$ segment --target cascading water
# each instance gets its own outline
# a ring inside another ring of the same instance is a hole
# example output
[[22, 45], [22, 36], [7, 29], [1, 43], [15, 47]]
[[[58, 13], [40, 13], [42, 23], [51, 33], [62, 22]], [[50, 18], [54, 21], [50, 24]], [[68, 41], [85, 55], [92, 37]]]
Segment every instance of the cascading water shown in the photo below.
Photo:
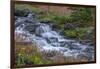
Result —
[[[69, 39], [66, 39], [61, 35], [57, 32], [52, 30], [52, 27], [47, 24], [43, 23], [41, 23], [37, 22], [33, 24], [33, 22], [34, 22], [32, 18], [33, 18], [31, 14], [28, 15], [30, 16], [24, 17], [17, 17], [16, 24], [15, 23], [16, 28], [15, 29], [15, 33], [19, 34], [20, 35], [27, 36], [28, 40], [27, 38], [26, 41], [31, 41], [36, 44], [36, 46], [40, 47], [40, 50], [43, 51], [43, 50], [48, 51], [54, 51], [52, 50], [58, 51], [64, 54], [64, 56], [71, 56], [76, 57], [76, 58], [84, 55], [88, 57], [90, 59], [88, 60], [93, 60], [94, 52], [95, 51], [91, 50], [95, 48], [92, 46], [85, 45], [81, 44], [77, 41]], [[29, 30], [30, 29], [25, 29], [27, 24], [30, 25], [29, 27], [33, 26], [34, 27], [35, 27], [34, 31], [35, 29], [34, 33], [31, 34]], [[26, 38], [24, 37], [23, 37], [21, 38]], [[88, 50], [87, 51], [87, 52], [84, 51]], [[30, 18], [32, 19], [29, 19]], [[87, 55], [88, 54], [90, 55]]]

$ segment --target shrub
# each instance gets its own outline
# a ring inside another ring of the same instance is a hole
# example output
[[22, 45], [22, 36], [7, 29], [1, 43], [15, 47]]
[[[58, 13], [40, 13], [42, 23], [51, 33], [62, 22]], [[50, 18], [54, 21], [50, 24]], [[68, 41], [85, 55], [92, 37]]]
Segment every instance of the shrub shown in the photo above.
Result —
[[93, 24], [93, 15], [92, 17], [93, 12], [92, 14], [93, 9], [89, 8], [85, 8], [84, 6], [84, 8], [80, 7], [78, 8], [74, 8], [76, 9], [72, 12], [71, 16], [73, 24], [74, 23], [78, 23], [80, 27], [87, 27], [93, 25], [92, 22]]
[[[38, 8], [37, 7], [33, 5], [21, 4], [16, 4], [15, 6], [15, 10], [19, 11], [21, 11], [19, 15], [26, 15], [25, 11], [26, 12], [33, 12], [33, 13], [38, 15], [39, 14], [44, 12]], [[23, 12], [23, 10], [24, 10], [24, 11]], [[15, 12], [16, 12], [17, 11], [15, 11]]]
[[70, 30], [66, 30], [62, 31], [65, 32], [63, 34], [68, 37], [71, 38], [84, 39], [86, 36], [85, 35], [88, 30], [88, 28], [75, 28], [77, 29], [72, 30], [74, 29]]
[[77, 38], [77, 32], [74, 30], [64, 30], [64, 35], [70, 38]]

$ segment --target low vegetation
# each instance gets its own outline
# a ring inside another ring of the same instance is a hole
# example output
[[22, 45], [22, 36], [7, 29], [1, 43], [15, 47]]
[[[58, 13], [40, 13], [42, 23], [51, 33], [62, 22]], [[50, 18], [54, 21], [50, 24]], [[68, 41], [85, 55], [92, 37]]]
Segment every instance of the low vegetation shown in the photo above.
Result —
[[15, 44], [15, 57], [16, 61], [15, 62], [15, 66], [20, 67], [18, 66], [32, 65], [39, 65], [54, 64], [68, 63], [81, 62], [87, 62], [88, 61], [87, 58], [80, 59], [72, 57], [66, 57], [61, 53], [57, 51], [44, 51], [40, 52], [38, 48], [32, 44], [26, 45], [22, 44], [24, 45], [20, 44], [17, 44], [19, 43]]
[[[21, 12], [17, 15], [22, 15], [26, 16], [26, 14], [29, 12], [27, 9], [32, 10], [33, 13], [36, 14], [37, 18], [40, 22], [44, 22], [50, 24], [52, 24], [54, 30], [60, 31], [60, 34], [62, 34], [67, 38], [83, 40], [91, 39], [92, 36], [94, 39], [94, 30], [93, 25], [94, 27], [94, 23], [93, 19], [94, 19], [93, 13], [93, 9], [91, 8], [85, 8], [87, 7], [81, 8], [82, 7], [78, 8], [73, 8], [76, 9], [71, 11], [74, 11], [70, 14], [68, 15], [64, 14], [66, 15], [58, 15], [55, 13], [48, 11], [49, 12], [44, 12], [44, 11], [37, 8], [31, 5], [26, 5], [27, 4], [23, 5], [15, 5], [15, 8], [19, 9], [16, 11], [23, 10], [27, 11], [28, 12], [26, 13], [27, 12], [23, 13], [25, 12]], [[16, 62], [15, 66], [19, 66], [32, 65], [39, 65], [50, 64], [67, 63], [85, 62], [89, 61], [85, 57], [82, 59], [71, 57], [67, 57], [63, 56], [63, 54], [57, 51], [49, 51], [51, 52], [43, 51], [41, 52], [38, 47], [33, 44], [29, 44], [27, 45], [25, 44], [15, 43], [15, 60], [16, 58], [15, 64]], [[67, 26], [66, 24], [71, 24]], [[91, 28], [92, 26], [92, 30]]]
[[27, 45], [21, 44], [17, 44], [19, 43], [15, 44], [15, 55], [16, 63], [15, 61], [16, 65], [16, 66], [20, 66], [31, 65], [44, 64], [49, 64], [52, 62], [47, 60], [45, 62], [45, 58], [44, 60], [43, 58], [38, 50], [38, 48], [32, 44]]
[[[65, 34], [64, 35], [69, 37], [70, 38], [77, 38], [77, 34], [78, 34], [78, 38], [83, 39], [81, 38], [85, 36], [84, 35], [89, 29], [90, 31], [90, 27], [93, 27], [95, 24], [95, 20], [94, 22], [95, 16], [94, 18], [95, 14], [94, 16], [95, 9], [94, 8], [82, 7], [77, 7], [79, 8], [75, 7], [71, 7], [72, 11], [71, 14], [59, 15], [57, 13], [48, 11], [47, 12], [43, 10], [41, 10], [34, 5], [29, 5], [23, 4], [25, 5], [17, 4], [16, 3], [15, 8], [16, 8], [20, 10], [25, 10], [25, 12], [27, 11], [28, 12], [28, 10], [31, 10], [35, 15], [36, 13], [37, 18], [40, 22], [44, 22], [52, 24], [54, 27], [54, 29], [62, 31], [60, 32]], [[70, 26], [68, 25], [67, 27], [66, 24], [68, 24], [68, 23], [72, 25], [73, 26], [68, 29], [66, 28]], [[22, 12], [23, 13], [18, 15], [23, 15], [28, 14], [26, 13]], [[93, 32], [92, 30], [91, 32]]]

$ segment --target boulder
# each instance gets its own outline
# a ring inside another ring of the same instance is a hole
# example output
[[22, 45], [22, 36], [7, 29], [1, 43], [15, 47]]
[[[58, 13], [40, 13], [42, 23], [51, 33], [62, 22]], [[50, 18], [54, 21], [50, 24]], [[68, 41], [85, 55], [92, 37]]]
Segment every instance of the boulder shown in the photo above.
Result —
[[26, 16], [32, 11], [28, 9], [22, 9], [16, 8], [15, 11], [14, 15], [17, 16], [25, 17]]
[[30, 33], [34, 33], [35, 31], [35, 25], [33, 24], [29, 24], [25, 25], [25, 26], [24, 30], [26, 30], [30, 32]]

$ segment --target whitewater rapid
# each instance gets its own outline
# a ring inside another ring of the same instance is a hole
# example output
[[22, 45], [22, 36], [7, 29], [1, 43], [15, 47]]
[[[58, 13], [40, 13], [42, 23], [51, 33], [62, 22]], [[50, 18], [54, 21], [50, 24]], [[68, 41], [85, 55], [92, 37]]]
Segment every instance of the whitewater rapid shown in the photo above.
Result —
[[[85, 56], [89, 58], [89, 60], [93, 60], [94, 58], [93, 59], [94, 55], [94, 50], [93, 52], [94, 47], [92, 46], [84, 45], [79, 42], [75, 40], [69, 39], [64, 38], [63, 35], [60, 35], [59, 32], [52, 30], [52, 26], [49, 25], [45, 23], [42, 23], [38, 22], [33, 25], [32, 22], [33, 24], [32, 20], [33, 20], [32, 17], [33, 16], [29, 14], [27, 17], [18, 17], [15, 22], [15, 27], [16, 25], [15, 31], [15, 35], [16, 33], [18, 34], [22, 37], [20, 38], [23, 38], [25, 42], [31, 42], [35, 44], [36, 44], [36, 45], [40, 50], [41, 51], [45, 51], [43, 50], [48, 51], [58, 51], [65, 55], [66, 57], [71, 56], [76, 58], [81, 56]], [[26, 27], [27, 26], [32, 27], [34, 28], [35, 26], [34, 33], [30, 33], [29, 29], [25, 29]], [[30, 18], [29, 20], [30, 16], [31, 18], [31, 20]]]

